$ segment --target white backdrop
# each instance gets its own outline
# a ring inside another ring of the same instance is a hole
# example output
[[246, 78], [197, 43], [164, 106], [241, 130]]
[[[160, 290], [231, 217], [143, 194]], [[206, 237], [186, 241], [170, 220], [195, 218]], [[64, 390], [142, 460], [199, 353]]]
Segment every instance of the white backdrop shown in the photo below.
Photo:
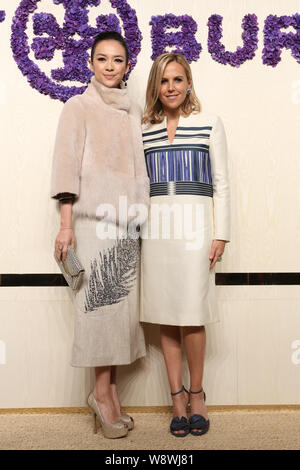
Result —
[[[208, 0], [163, 1], [128, 0], [129, 4], [136, 10], [140, 29], [143, 35], [142, 50], [128, 84], [133, 97], [143, 105], [147, 79], [151, 64], [151, 16], [172, 13], [176, 15], [190, 14], [198, 24], [197, 39], [203, 46], [199, 61], [192, 63], [195, 87], [203, 109], [220, 115], [227, 130], [232, 208], [232, 239], [217, 270], [225, 272], [298, 272], [300, 263], [299, 236], [300, 171], [299, 138], [300, 116], [300, 65], [292, 56], [290, 50], [283, 50], [280, 63], [273, 68], [262, 63], [264, 21], [268, 15], [292, 15], [300, 11], [300, 2], [296, 0]], [[59, 225], [59, 214], [50, 195], [50, 177], [52, 154], [57, 123], [63, 104], [31, 88], [13, 58], [10, 42], [12, 18], [20, 2], [16, 0], [1, 0], [0, 9], [6, 10], [6, 20], [0, 24], [1, 65], [0, 84], [1, 155], [0, 164], [0, 273], [56, 273], [58, 269], [52, 255], [54, 241]], [[300, 335], [299, 307], [300, 297], [298, 286], [218, 286], [220, 307], [223, 317], [221, 324], [208, 329], [206, 381], [210, 403], [299, 403], [299, 361], [292, 361], [292, 355]], [[45, 406], [68, 406], [82, 403], [92, 375], [70, 368], [68, 362], [72, 338], [72, 304], [67, 288], [28, 288], [0, 287], [0, 340], [7, 350], [5, 364], [0, 364], [0, 371], [5, 385], [0, 393], [0, 407]], [[149, 343], [149, 357], [137, 365], [123, 368], [121, 385], [125, 404], [169, 404], [165, 373], [156, 330], [149, 327], [146, 331]], [[241, 44], [241, 22], [246, 13], [256, 13], [259, 23], [259, 42], [255, 57], [237, 68], [215, 62], [207, 50], [208, 18], [215, 13], [223, 16], [223, 42], [227, 50], [234, 51]], [[53, 13], [62, 26], [64, 10], [63, 5], [54, 5], [52, 0], [41, 0], [35, 13], [44, 12]], [[116, 13], [108, 0], [102, 0], [100, 7], [91, 8], [90, 17], [91, 24], [99, 14]], [[61, 51], [56, 51], [53, 62], [35, 61], [44, 72], [63, 65]], [[45, 366], [55, 379], [60, 373], [65, 382], [57, 380], [55, 390], [50, 393], [47, 386], [48, 375], [43, 371], [45, 386], [40, 383], [40, 375]], [[24, 373], [27, 393], [22, 398], [12, 393], [22, 379]], [[156, 394], [144, 391], [145, 380], [159, 382]], [[28, 24], [29, 44], [33, 38], [32, 17]], [[65, 393], [72, 384], [73, 392]], [[15, 376], [16, 367], [21, 375]]]

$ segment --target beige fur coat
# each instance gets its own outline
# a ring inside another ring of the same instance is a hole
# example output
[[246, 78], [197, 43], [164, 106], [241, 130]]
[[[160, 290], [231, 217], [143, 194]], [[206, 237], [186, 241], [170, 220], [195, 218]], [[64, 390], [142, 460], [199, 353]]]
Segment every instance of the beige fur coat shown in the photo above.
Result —
[[125, 196], [128, 210], [132, 204], [142, 204], [147, 207], [149, 203], [149, 180], [147, 174], [143, 148], [141, 128], [141, 109], [130, 100], [126, 86], [120, 89], [104, 87], [94, 76], [83, 94], [72, 97], [65, 103], [60, 116], [57, 132], [53, 157], [51, 181], [51, 198], [57, 199], [58, 194], [66, 192], [75, 194], [75, 200], [73, 204], [73, 213], [90, 217], [103, 218], [96, 213], [99, 204], [110, 204], [116, 209], [116, 222], [119, 222], [119, 196]]

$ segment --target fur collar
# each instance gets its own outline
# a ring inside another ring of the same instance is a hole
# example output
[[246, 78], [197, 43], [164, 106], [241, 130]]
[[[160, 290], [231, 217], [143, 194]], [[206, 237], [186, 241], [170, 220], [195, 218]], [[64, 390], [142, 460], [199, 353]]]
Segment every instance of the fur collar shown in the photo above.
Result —
[[127, 88], [122, 81], [121, 84], [121, 88], [113, 88], [107, 87], [102, 84], [96, 79], [95, 75], [91, 76], [91, 81], [88, 86], [88, 87], [94, 91], [96, 91], [101, 98], [104, 103], [115, 108], [115, 109], [124, 111], [128, 112], [130, 108], [130, 100]]

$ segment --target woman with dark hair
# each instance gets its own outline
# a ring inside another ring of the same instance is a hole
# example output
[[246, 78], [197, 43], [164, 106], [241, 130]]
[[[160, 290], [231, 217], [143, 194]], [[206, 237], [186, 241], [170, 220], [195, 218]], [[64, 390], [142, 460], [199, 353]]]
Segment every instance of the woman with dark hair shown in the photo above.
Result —
[[64, 105], [57, 130], [53, 161], [51, 184], [51, 197], [60, 201], [61, 220], [60, 229], [55, 241], [56, 259], [66, 259], [68, 244], [73, 247], [85, 270], [83, 281], [75, 294], [76, 312], [71, 367], [95, 367], [95, 387], [88, 397], [88, 403], [94, 415], [96, 433], [97, 415], [105, 437], [114, 438], [126, 436], [129, 430], [133, 428], [133, 418], [122, 413], [116, 385], [117, 365], [129, 364], [145, 355], [145, 342], [142, 328], [139, 322], [139, 269], [140, 243], [138, 230], [128, 230], [143, 223], [146, 211], [131, 211], [135, 204], [147, 207], [149, 196], [149, 185], [144, 158], [141, 130], [141, 111], [130, 99], [123, 80], [130, 68], [128, 49], [122, 36], [115, 32], [104, 32], [95, 37], [89, 62], [93, 75], [84, 93], [70, 98]]
[[[144, 149], [150, 184], [151, 199], [148, 228], [152, 232], [143, 234], [142, 251], [142, 298], [141, 321], [160, 325], [161, 342], [173, 400], [173, 418], [170, 425], [171, 433], [177, 437], [183, 437], [190, 433], [197, 436], [206, 433], [210, 427], [205, 401], [206, 396], [202, 385], [206, 336], [205, 325], [219, 321], [215, 285], [215, 264], [221, 257], [230, 238], [230, 198], [227, 165], [227, 152], [226, 137], [222, 121], [219, 116], [200, 111], [200, 104], [193, 85], [191, 69], [185, 57], [178, 53], [165, 53], [158, 57], [151, 68], [147, 90], [143, 132]], [[182, 379], [182, 360], [181, 341], [184, 345], [190, 373], [190, 392], [185, 389]], [[187, 407], [190, 402], [191, 417], [187, 419]]]

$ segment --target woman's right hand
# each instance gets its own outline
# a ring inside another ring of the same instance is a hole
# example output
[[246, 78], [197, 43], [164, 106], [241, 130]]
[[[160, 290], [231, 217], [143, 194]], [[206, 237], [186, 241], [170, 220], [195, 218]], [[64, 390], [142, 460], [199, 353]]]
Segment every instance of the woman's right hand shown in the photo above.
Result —
[[[67, 251], [68, 245], [71, 245], [74, 250], [75, 246], [75, 238], [74, 233], [72, 228], [67, 228], [65, 229], [61, 229], [58, 234], [55, 241], [55, 253], [58, 260], [61, 261], [61, 255], [63, 260], [65, 260], [67, 256]], [[62, 247], [62, 250], [58, 249]]]

